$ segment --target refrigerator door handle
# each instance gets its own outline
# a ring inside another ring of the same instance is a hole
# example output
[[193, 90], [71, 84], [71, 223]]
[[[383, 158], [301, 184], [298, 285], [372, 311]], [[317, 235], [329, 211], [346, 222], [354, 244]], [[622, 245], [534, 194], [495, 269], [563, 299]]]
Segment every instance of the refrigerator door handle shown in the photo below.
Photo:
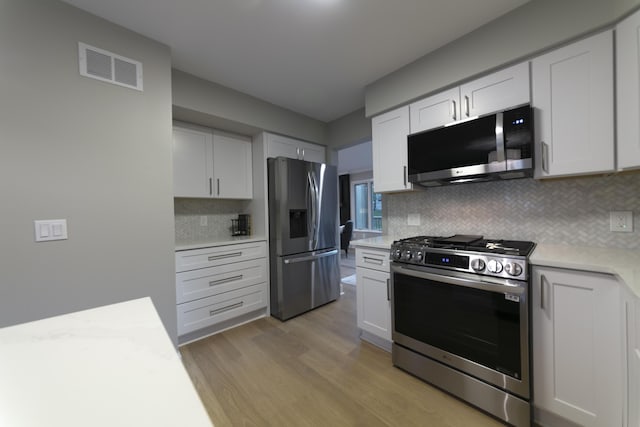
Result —
[[327, 251], [304, 256], [300, 256], [284, 259], [284, 264], [289, 264], [301, 262], [305, 262], [317, 260], [317, 259], [336, 255], [338, 254], [338, 249], [334, 249]]
[[310, 193], [311, 203], [311, 250], [315, 250], [317, 248], [318, 216], [317, 203], [318, 205], [318, 193], [317, 184], [313, 172], [309, 171], [307, 175]]

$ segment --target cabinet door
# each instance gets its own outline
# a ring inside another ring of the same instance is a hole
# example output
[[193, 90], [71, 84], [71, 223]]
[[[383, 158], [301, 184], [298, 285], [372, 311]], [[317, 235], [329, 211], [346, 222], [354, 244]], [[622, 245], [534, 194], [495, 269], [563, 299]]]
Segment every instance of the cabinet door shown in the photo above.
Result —
[[640, 37], [640, 11], [623, 20], [616, 28], [617, 92], [617, 161], [618, 169], [631, 169], [640, 167]]
[[622, 426], [623, 396], [622, 378], [625, 369], [622, 365], [622, 323], [620, 285], [613, 276], [568, 270], [536, 267], [534, 271], [532, 301], [534, 405], [583, 426]]
[[415, 133], [439, 127], [460, 119], [460, 89], [458, 87], [445, 91], [441, 92], [410, 104], [410, 132]]
[[499, 71], [465, 84], [460, 87], [461, 118], [464, 119], [496, 112], [529, 103], [530, 99], [529, 68], [529, 63], [525, 62]]
[[213, 188], [214, 196], [220, 198], [252, 199], [252, 169], [251, 142], [243, 138], [215, 132], [213, 138], [213, 175], [214, 179]]
[[321, 163], [326, 163], [325, 148], [319, 145], [303, 142], [299, 142], [298, 145], [300, 149], [300, 159], [312, 162]]
[[532, 63], [532, 102], [535, 109], [535, 140], [537, 155], [541, 161], [537, 162], [535, 177], [540, 178], [609, 172], [614, 170], [613, 77], [613, 40], [611, 31], [607, 31], [564, 47], [534, 59]]
[[408, 176], [407, 165], [407, 137], [409, 133], [409, 106], [405, 106], [372, 118], [372, 145], [374, 186], [376, 192], [391, 192], [411, 190], [412, 186], [407, 180]]
[[390, 273], [366, 268], [356, 268], [357, 315], [357, 323], [359, 328], [388, 341], [391, 341], [391, 313], [389, 297], [389, 283]]
[[627, 386], [628, 393], [627, 400], [627, 425], [630, 427], [640, 427], [640, 397], [640, 298], [631, 295], [626, 299], [627, 315], [627, 365], [629, 370], [627, 378], [628, 383]]
[[173, 127], [173, 173], [174, 197], [212, 197], [212, 171], [213, 167], [212, 152], [212, 137], [211, 133], [184, 128]]

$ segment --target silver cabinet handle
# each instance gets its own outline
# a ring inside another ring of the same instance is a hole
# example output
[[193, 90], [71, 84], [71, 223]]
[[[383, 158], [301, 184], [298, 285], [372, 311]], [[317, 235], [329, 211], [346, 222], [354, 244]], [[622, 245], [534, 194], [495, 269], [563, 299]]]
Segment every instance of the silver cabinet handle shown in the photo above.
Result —
[[387, 291], [387, 301], [390, 301], [390, 278], [386, 279]]
[[219, 197], [220, 193], [220, 180], [219, 178], [215, 181], [217, 181], [217, 194]]
[[366, 257], [367, 256], [363, 257], [364, 262], [371, 263], [379, 265], [383, 265], [384, 261], [384, 260], [376, 258]]
[[210, 316], [214, 316], [214, 315], [240, 307], [243, 305], [243, 301], [236, 303], [228, 306], [213, 310], [210, 310]]
[[300, 159], [300, 149], [298, 146], [296, 149], [296, 153], [297, 159]]
[[452, 105], [452, 118], [454, 121], [457, 120], [456, 101], [454, 100], [451, 101]]
[[211, 196], [212, 194], [212, 178], [209, 178], [209, 192]]
[[407, 166], [404, 166], [403, 169], [403, 178], [404, 186], [406, 189], [407, 185]]
[[541, 141], [542, 149], [542, 168], [545, 173], [549, 173], [548, 163], [549, 159], [548, 160], [549, 152], [549, 147], [547, 143], [543, 141]]
[[305, 150], [303, 147], [302, 152], [302, 160], [304, 160], [305, 154]]
[[540, 278], [540, 305], [541, 309], [545, 310], [545, 293], [544, 291], [546, 278], [545, 275], [541, 275]]
[[215, 260], [228, 258], [241, 256], [242, 254], [242, 252], [238, 252], [234, 253], [230, 253], [217, 255], [213, 255], [208, 257], [208, 261], [213, 261]]
[[469, 117], [470, 115], [470, 108], [469, 97], [465, 95], [465, 102], [466, 116]]
[[241, 275], [237, 275], [232, 277], [220, 279], [212, 281], [209, 282], [209, 286], [213, 286], [231, 282], [238, 280], [241, 280], [243, 277], [242, 273]]

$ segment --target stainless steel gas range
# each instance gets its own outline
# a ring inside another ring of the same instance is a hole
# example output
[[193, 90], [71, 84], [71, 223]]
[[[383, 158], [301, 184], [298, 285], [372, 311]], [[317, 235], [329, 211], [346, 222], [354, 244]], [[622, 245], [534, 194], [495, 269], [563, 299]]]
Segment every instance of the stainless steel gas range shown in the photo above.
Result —
[[482, 236], [457, 235], [448, 237], [435, 237], [423, 236], [395, 241], [391, 248], [391, 287], [393, 343], [392, 356], [394, 365], [454, 395], [508, 423], [517, 426], [529, 426], [531, 422], [531, 381], [529, 292], [530, 285], [528, 257], [536, 246], [533, 242], [482, 239]]

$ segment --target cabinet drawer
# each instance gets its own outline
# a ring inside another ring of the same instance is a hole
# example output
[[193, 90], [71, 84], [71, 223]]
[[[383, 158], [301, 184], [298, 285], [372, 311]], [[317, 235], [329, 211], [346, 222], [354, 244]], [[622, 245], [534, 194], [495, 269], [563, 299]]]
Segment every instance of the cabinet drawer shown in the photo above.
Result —
[[267, 306], [267, 290], [266, 283], [251, 286], [237, 290], [177, 305], [178, 335], [182, 335], [225, 321], [261, 308]]
[[219, 266], [200, 269], [184, 272], [176, 273], [176, 296], [178, 304], [242, 288], [267, 281], [267, 265], [266, 258], [259, 259], [246, 261]]
[[356, 248], [356, 267], [363, 267], [381, 271], [389, 272], [389, 258], [390, 254], [389, 250], [379, 250], [363, 248]]
[[265, 258], [267, 253], [266, 242], [262, 241], [260, 242], [246, 243], [234, 245], [229, 245], [176, 252], [176, 272], [181, 272], [233, 263], [260, 258]]

